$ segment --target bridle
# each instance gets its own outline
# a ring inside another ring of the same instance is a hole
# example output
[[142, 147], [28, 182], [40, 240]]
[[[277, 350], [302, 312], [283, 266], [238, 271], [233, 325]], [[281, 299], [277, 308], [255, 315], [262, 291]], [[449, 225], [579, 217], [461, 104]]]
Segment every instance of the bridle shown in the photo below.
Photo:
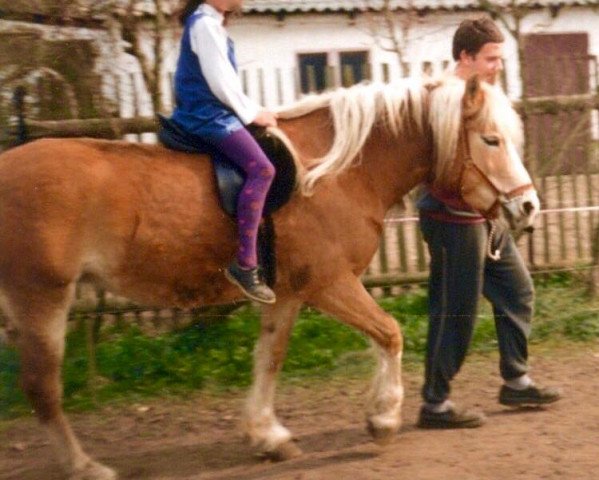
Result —
[[484, 181], [492, 190], [495, 193], [496, 199], [489, 209], [480, 212], [485, 218], [490, 219], [498, 217], [498, 208], [503, 207], [517, 215], [518, 208], [515, 204], [515, 200], [522, 196], [527, 190], [534, 190], [534, 185], [529, 183], [519, 186], [507, 192], [500, 189], [495, 184], [481, 168], [477, 165], [472, 157], [468, 135], [465, 125], [462, 125], [462, 134], [461, 134], [465, 155], [459, 179], [459, 188], [461, 193], [463, 193], [463, 184], [466, 173], [474, 173]]

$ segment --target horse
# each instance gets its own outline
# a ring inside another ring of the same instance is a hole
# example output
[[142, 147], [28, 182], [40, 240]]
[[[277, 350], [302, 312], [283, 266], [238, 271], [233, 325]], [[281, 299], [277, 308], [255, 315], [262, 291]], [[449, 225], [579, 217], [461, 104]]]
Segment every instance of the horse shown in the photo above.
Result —
[[[288, 203], [272, 215], [277, 237], [276, 304], [261, 307], [261, 330], [255, 351], [254, 378], [244, 409], [243, 426], [254, 448], [272, 458], [285, 459], [301, 453], [288, 429], [276, 417], [274, 403], [276, 377], [281, 368], [294, 322], [303, 304], [313, 307], [362, 332], [373, 341], [378, 361], [367, 406], [367, 428], [377, 444], [390, 443], [400, 427], [403, 392], [401, 372], [402, 336], [398, 322], [380, 308], [359, 280], [378, 248], [386, 212], [417, 185], [426, 181], [460, 193], [467, 202], [490, 218], [502, 218], [517, 229], [529, 228], [540, 206], [536, 192], [518, 153], [522, 138], [522, 125], [504, 93], [474, 78], [466, 81], [448, 77], [440, 81], [358, 85], [308, 97], [280, 110], [278, 132], [293, 146], [299, 174], [296, 189]], [[7, 319], [10, 336], [20, 353], [21, 385], [41, 424], [46, 428], [68, 479], [105, 480], [118, 478], [114, 470], [94, 460], [82, 447], [62, 410], [61, 370], [68, 313], [78, 281], [89, 281], [145, 305], [188, 307], [240, 301], [240, 292], [224, 278], [223, 271], [235, 255], [237, 239], [236, 224], [219, 206], [212, 165], [207, 158], [169, 150], [161, 146], [92, 139], [40, 139], [0, 154], [0, 305]]]

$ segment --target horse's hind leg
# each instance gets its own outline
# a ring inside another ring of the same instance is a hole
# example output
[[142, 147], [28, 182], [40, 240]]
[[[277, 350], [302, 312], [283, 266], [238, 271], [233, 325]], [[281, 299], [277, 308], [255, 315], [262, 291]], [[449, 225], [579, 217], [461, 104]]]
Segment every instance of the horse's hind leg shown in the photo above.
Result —
[[357, 328], [369, 336], [374, 342], [378, 357], [378, 364], [367, 408], [367, 426], [376, 443], [383, 444], [392, 441], [401, 424], [401, 408], [404, 394], [401, 375], [402, 337], [399, 325], [394, 318], [381, 309], [356, 277], [348, 275], [335, 281], [309, 299], [308, 303], [347, 324]]
[[62, 410], [62, 394], [61, 369], [63, 360], [68, 309], [74, 295], [74, 283], [67, 287], [45, 288], [5, 292], [4, 300], [6, 313], [10, 316], [18, 329], [17, 338], [21, 367], [21, 386], [31, 403], [40, 422], [47, 430], [62, 465], [70, 480], [111, 480], [117, 477], [112, 470], [93, 461], [83, 451]]
[[280, 423], [276, 416], [274, 408], [274, 399], [277, 375], [281, 368], [286, 355], [289, 337], [301, 305], [299, 300], [292, 298], [278, 298], [275, 304], [262, 307], [261, 332], [255, 349], [254, 362], [254, 381], [246, 403], [244, 424], [246, 432], [250, 438], [252, 445], [256, 447], [261, 454], [271, 459], [280, 460], [289, 459], [302, 453], [292, 441], [292, 436], [289, 430]]

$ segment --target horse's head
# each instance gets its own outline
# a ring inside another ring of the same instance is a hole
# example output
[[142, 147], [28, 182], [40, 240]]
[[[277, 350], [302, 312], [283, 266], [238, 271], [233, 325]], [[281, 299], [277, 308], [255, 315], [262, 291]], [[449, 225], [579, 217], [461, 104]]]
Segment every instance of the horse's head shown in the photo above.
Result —
[[513, 230], [520, 231], [531, 228], [534, 219], [539, 210], [539, 200], [531, 179], [518, 153], [522, 142], [522, 124], [506, 96], [496, 88], [480, 82], [476, 76], [466, 82], [465, 90], [461, 99], [460, 115], [454, 115], [453, 127], [454, 135], [450, 151], [445, 153], [445, 159], [437, 137], [436, 142], [439, 162], [446, 162], [438, 166], [435, 181], [442, 182], [441, 186], [452, 191], [459, 192], [466, 203], [489, 219], [494, 219], [502, 216]]

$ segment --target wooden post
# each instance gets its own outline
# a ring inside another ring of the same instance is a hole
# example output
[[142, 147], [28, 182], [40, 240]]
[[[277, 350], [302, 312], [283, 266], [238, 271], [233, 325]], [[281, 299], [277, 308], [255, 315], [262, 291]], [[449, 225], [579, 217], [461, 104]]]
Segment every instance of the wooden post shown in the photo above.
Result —
[[416, 228], [415, 231], [416, 238], [417, 260], [418, 271], [421, 272], [427, 271], [426, 270], [425, 242], [421, 232], [420, 228]]
[[249, 89], [248, 74], [247, 70], [243, 70], [241, 73], [241, 78], [242, 88], [243, 92], [247, 95], [249, 95]]
[[[387, 253], [386, 236], [383, 228], [383, 234], [379, 243], [379, 258], [380, 272], [384, 275], [389, 273], [389, 266], [388, 262]], [[388, 287], [383, 289], [383, 295], [388, 295], [391, 293]]]
[[277, 105], [282, 105], [284, 102], [283, 81], [282, 72], [281, 68], [277, 68], [276, 71], [276, 75], [277, 99]]
[[587, 290], [590, 295], [596, 297], [599, 292], [599, 226], [597, 226], [593, 234], [592, 239], [592, 260]]
[[[549, 228], [548, 213], [544, 213], [542, 217], [543, 239], [543, 262], [545, 265], [549, 264], [551, 258], [550, 251], [549, 232]], [[544, 175], [541, 179], [542, 188], [542, 192], [547, 195], [547, 177]], [[546, 208], [549, 205], [545, 205]]]
[[[594, 192], [593, 176], [591, 168], [590, 163], [591, 162], [587, 162], [585, 166], [586, 200], [586, 205], [595, 205]], [[589, 244], [589, 253], [593, 256], [594, 249], [593, 242], [593, 235], [596, 217], [595, 212], [589, 212], [588, 214]]]
[[88, 361], [88, 377], [87, 386], [92, 398], [93, 405], [97, 405], [97, 386], [98, 374], [96, 350], [96, 346], [99, 340], [100, 331], [103, 321], [103, 315], [106, 310], [106, 293], [103, 289], [96, 293], [98, 300], [94, 310], [85, 316], [85, 324], [86, 342]]
[[89, 315], [85, 317], [85, 328], [88, 363], [88, 373], [87, 386], [92, 398], [93, 405], [97, 405], [97, 387], [96, 389], [98, 375], [97, 370], [96, 347], [96, 342], [94, 332], [95, 320], [96, 320], [95, 316], [102, 314], [97, 313], [94, 315]]
[[300, 98], [303, 92], [302, 90], [301, 73], [299, 69], [294, 67], [293, 72], [293, 76], [295, 83], [294, 87], [295, 98], [296, 100]]
[[[582, 258], [583, 253], [582, 244], [582, 234], [580, 222], [580, 213], [577, 211], [573, 212], [574, 216], [574, 224], [575, 238], [577, 258]], [[578, 183], [579, 183], [578, 178], [579, 177], [577, 171], [573, 171], [570, 176], [572, 185], [573, 205], [575, 208], [580, 206], [579, 202]]]
[[169, 96], [168, 99], [170, 108], [173, 109], [175, 105], [175, 83], [174, 72], [169, 72], [168, 75], [168, 92]]
[[382, 81], [386, 83], [390, 82], [390, 65], [387, 63], [382, 63], [381, 66], [382, 77]]
[[408, 271], [407, 250], [405, 230], [404, 223], [400, 221], [397, 226], [398, 245], [399, 253], [400, 268], [402, 272], [406, 273]]
[[528, 251], [528, 261], [532, 269], [536, 266], [536, 254], [534, 238], [535, 238], [533, 234], [529, 234], [528, 237], [527, 241]]
[[373, 79], [373, 65], [370, 63], [365, 63], [361, 65], [361, 70], [362, 76], [361, 81], [372, 81]]
[[557, 187], [558, 203], [558, 209], [561, 209], [558, 213], [559, 242], [560, 246], [560, 259], [565, 260], [567, 256], [567, 251], [565, 229], [565, 218], [564, 214], [561, 210], [565, 207], [563, 196], [563, 178], [562, 174], [558, 172], [556, 176]]
[[15, 90], [13, 98], [13, 103], [15, 110], [17, 118], [16, 140], [14, 141], [14, 145], [17, 146], [26, 143], [28, 135], [27, 128], [25, 121], [25, 104], [26, 90], [24, 86], [18, 86]]
[[261, 68], [259, 68], [257, 73], [258, 75], [258, 80], [259, 100], [259, 104], [263, 106], [266, 104], [266, 94], [265, 87], [264, 70]]
[[[130, 77], [130, 81], [133, 95], [132, 103], [133, 101], [133, 117], [137, 117], [139, 113], [140, 107], [139, 103], [140, 99], [137, 91], [136, 84], [135, 74], [131, 72]], [[141, 141], [141, 129], [136, 132], [136, 138], [138, 142]]]

